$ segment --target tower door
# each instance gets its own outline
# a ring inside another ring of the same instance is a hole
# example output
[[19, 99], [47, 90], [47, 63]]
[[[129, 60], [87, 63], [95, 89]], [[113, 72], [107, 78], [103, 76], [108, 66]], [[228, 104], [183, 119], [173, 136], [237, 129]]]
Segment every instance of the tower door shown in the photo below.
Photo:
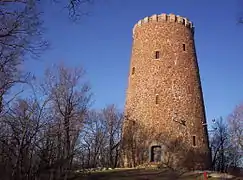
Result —
[[151, 154], [150, 161], [153, 162], [160, 162], [161, 160], [162, 153], [161, 146], [152, 146], [151, 149]]

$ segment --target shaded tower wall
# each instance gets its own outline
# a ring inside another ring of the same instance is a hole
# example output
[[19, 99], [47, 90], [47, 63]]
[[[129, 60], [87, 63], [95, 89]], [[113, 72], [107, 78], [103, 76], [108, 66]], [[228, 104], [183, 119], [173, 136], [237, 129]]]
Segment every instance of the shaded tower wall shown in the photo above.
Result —
[[133, 27], [133, 41], [131, 57], [125, 108], [126, 117], [124, 122], [123, 135], [123, 144], [127, 145], [124, 149], [124, 166], [134, 166], [151, 161], [151, 146], [162, 146], [162, 160], [167, 158], [165, 151], [169, 151], [173, 145], [181, 150], [174, 149], [172, 154], [176, 154], [183, 149], [181, 156], [174, 159], [186, 162], [200, 169], [207, 169], [210, 165], [210, 157], [207, 131], [204, 106], [195, 46], [194, 39], [194, 28], [192, 22], [185, 18], [171, 14], [162, 14], [144, 18]]

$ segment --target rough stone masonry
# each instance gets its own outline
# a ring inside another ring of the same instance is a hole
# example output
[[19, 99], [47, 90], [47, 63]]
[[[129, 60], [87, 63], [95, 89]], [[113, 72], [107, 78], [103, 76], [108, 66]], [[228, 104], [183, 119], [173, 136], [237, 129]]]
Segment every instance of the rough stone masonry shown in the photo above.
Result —
[[192, 169], [209, 169], [211, 164], [211, 160], [202, 91], [196, 53], [194, 38], [194, 27], [191, 21], [186, 18], [170, 14], [162, 14], [144, 18], [133, 27], [133, 41], [126, 98], [125, 111], [126, 117], [124, 121], [123, 136], [123, 165], [126, 167], [137, 166], [146, 163], [154, 162], [162, 164], [166, 166], [183, 166]]

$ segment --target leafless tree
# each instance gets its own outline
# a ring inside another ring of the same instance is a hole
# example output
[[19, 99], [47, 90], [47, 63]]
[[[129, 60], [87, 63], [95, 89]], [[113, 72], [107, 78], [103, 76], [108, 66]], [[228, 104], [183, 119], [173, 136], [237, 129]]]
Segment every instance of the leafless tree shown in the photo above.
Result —
[[[10, 94], [10, 89], [19, 83], [30, 83], [31, 78], [30, 74], [23, 72], [21, 68], [28, 57], [38, 57], [48, 47], [48, 43], [43, 38], [43, 23], [40, 17], [40, 9], [41, 1], [35, 0], [0, 0], [0, 106], [0, 165], [2, 174], [5, 179], [48, 179], [53, 180], [63, 177], [67, 179], [72, 168], [74, 159], [81, 148], [78, 139], [83, 127], [91, 97], [89, 85], [84, 81], [84, 69], [70, 69], [64, 66], [56, 66], [46, 71], [45, 79], [41, 86], [44, 94], [40, 100], [40, 94], [33, 94], [33, 98], [27, 98], [14, 99], [23, 91], [21, 90], [15, 94]], [[83, 7], [94, 2], [89, 0], [62, 0], [60, 4], [65, 4], [69, 12], [70, 17], [75, 19], [83, 13]], [[114, 136], [114, 145], [112, 150], [117, 150], [117, 142]]]
[[[67, 9], [68, 14], [69, 16], [72, 20], [76, 20], [80, 17], [88, 14], [89, 13], [88, 8], [89, 5], [93, 5], [95, 1], [96, 0], [49, 0], [50, 2], [54, 2], [56, 6], [57, 5], [59, 4], [60, 6], [56, 7], [61, 9], [60, 10], [63, 8]], [[4, 0], [0, 0], [0, 4], [7, 4], [22, 5], [26, 4], [30, 2], [42, 4], [40, 0]]]
[[[35, 58], [40, 56], [41, 52], [47, 49], [48, 43], [44, 38], [43, 34], [44, 34], [43, 22], [40, 17], [41, 13], [41, 5], [42, 1], [36, 0], [0, 0], [0, 114], [2, 114], [4, 106], [8, 105], [9, 100], [5, 100], [5, 96], [8, 94], [10, 89], [17, 83], [24, 83], [31, 78], [21, 71], [21, 67], [26, 60], [30, 57]], [[66, 7], [69, 13], [69, 17], [73, 20], [75, 20], [82, 15], [84, 15], [88, 5], [93, 4], [93, 0], [50, 0], [56, 3]], [[12, 95], [9, 99], [13, 99], [16, 95]]]
[[102, 118], [101, 113], [94, 110], [92, 110], [87, 117], [84, 127], [84, 129], [80, 136], [80, 146], [84, 148], [83, 154], [85, 155], [83, 161], [83, 167], [86, 168], [96, 168], [96, 167], [101, 165], [101, 161], [102, 147], [103, 149], [106, 143], [106, 130], [104, 122]]
[[102, 114], [105, 122], [106, 128], [107, 145], [108, 159], [108, 166], [112, 168], [113, 168], [117, 167], [118, 163], [119, 153], [120, 150], [121, 136], [122, 129], [123, 115], [122, 113], [118, 111], [114, 104], [108, 106], [102, 110]]
[[65, 163], [61, 164], [59, 168], [61, 172], [59, 173], [64, 175], [66, 179], [71, 168], [72, 163], [75, 152], [75, 148], [81, 130], [83, 126], [83, 122], [87, 113], [91, 97], [90, 87], [84, 77], [85, 71], [81, 68], [68, 68], [62, 65], [61, 65], [48, 69], [46, 72], [46, 76], [45, 81], [43, 85], [43, 89], [49, 97], [51, 101], [51, 107], [53, 110], [53, 118], [55, 126], [53, 130], [57, 135], [59, 146], [59, 151], [57, 154], [63, 159]]
[[[229, 131], [230, 139], [231, 145], [232, 143], [232, 148], [234, 148], [238, 155], [243, 153], [243, 104], [239, 104], [239, 105], [235, 107], [234, 111], [230, 114], [227, 120]], [[233, 166], [239, 166], [240, 164], [243, 165], [243, 159], [241, 158], [237, 159], [239, 160], [235, 160]]]
[[81, 17], [89, 14], [88, 8], [89, 10], [88, 6], [93, 5], [95, 0], [66, 0], [67, 2], [66, 1], [67, 6], [66, 7], [69, 13], [69, 17], [73, 20], [77, 20]]
[[[28, 57], [34, 55], [36, 58], [39, 54], [39, 53], [46, 49], [48, 44], [43, 38], [42, 33], [43, 35], [42, 22], [40, 19], [40, 12], [38, 11], [37, 2], [30, 0], [17, 1], [5, 0], [1, 0], [0, 3], [0, 54], [0, 114], [3, 110], [4, 106], [4, 96], [6, 96], [11, 88], [17, 83], [26, 83], [27, 79], [28, 79], [27, 75], [21, 72], [21, 67], [23, 63]], [[12, 99], [13, 95], [10, 99]]]
[[29, 95], [29, 99], [24, 99], [14, 100], [10, 105], [7, 113], [0, 117], [0, 147], [0, 167], [2, 178], [7, 180], [12, 179], [45, 179], [54, 180], [62, 178], [67, 179], [72, 169], [73, 159], [77, 152], [78, 137], [83, 127], [84, 120], [87, 113], [91, 97], [90, 88], [84, 77], [84, 70], [76, 68], [72, 69], [61, 65], [48, 69], [44, 78], [41, 82], [36, 82], [36, 84], [40, 83], [40, 87], [39, 92], [36, 85], [36, 91]]
[[[149, 139], [153, 137], [153, 131], [154, 133], [152, 126], [150, 129], [147, 125], [147, 127], [135, 118], [130, 115], [132, 114], [127, 113], [124, 117], [123, 133], [122, 138], [122, 153], [126, 161], [128, 167], [135, 167], [140, 164], [147, 162], [149, 153], [146, 143]], [[124, 161], [123, 164], [125, 163]]]
[[236, 107], [234, 110], [230, 115], [228, 119], [229, 128], [232, 140], [237, 146], [238, 143], [238, 147], [242, 152], [243, 150], [243, 104], [241, 104], [237, 106]]
[[212, 136], [211, 142], [211, 146], [213, 158], [213, 162], [212, 162], [214, 169], [215, 170], [224, 172], [225, 170], [226, 162], [225, 149], [226, 149], [228, 145], [229, 137], [227, 126], [223, 120], [223, 118], [220, 118], [220, 119], [216, 121], [214, 126], [213, 129], [215, 129], [215, 130]]
[[41, 132], [45, 126], [44, 117], [44, 108], [45, 104], [40, 104], [34, 99], [19, 99], [14, 102], [8, 112], [1, 119], [1, 133], [0, 138], [1, 150], [0, 154], [1, 160], [0, 159], [2, 179], [32, 179], [38, 165], [37, 151], [36, 146], [40, 142]]
[[212, 163], [214, 170], [223, 172], [227, 172], [227, 168], [237, 165], [241, 156], [237, 150], [236, 146], [234, 144], [232, 140], [231, 142], [231, 137], [228, 123], [223, 118], [219, 118], [221, 119], [216, 120], [214, 125], [213, 128], [215, 129], [212, 134], [211, 139], [212, 159]]
[[84, 128], [80, 136], [80, 145], [83, 149], [83, 153], [87, 156], [83, 156], [83, 162], [84, 167], [89, 168], [104, 167], [109, 168], [107, 167], [114, 168], [118, 166], [119, 159], [122, 123], [122, 113], [118, 111], [115, 105], [109, 105], [103, 109], [98, 111], [94, 110], [90, 111], [85, 123]]

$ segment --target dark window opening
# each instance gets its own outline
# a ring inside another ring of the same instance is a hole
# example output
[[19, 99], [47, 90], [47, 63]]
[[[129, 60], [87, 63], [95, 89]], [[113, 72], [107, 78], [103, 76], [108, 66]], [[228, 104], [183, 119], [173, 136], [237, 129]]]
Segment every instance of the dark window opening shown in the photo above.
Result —
[[162, 151], [161, 146], [157, 145], [156, 146], [152, 146], [150, 150], [150, 162], [160, 162], [161, 161]]
[[132, 124], [135, 125], [135, 121], [132, 121]]
[[135, 72], [135, 67], [133, 67], [132, 70], [132, 76]]
[[194, 134], [193, 139], [193, 146], [196, 146], [196, 136]]
[[159, 99], [158, 94], [156, 94], [155, 103], [158, 104], [159, 103]]
[[160, 53], [161, 52], [157, 51], [155, 53], [155, 59], [159, 59], [160, 57]]
[[184, 43], [183, 46], [183, 51], [186, 51], [186, 47]]

